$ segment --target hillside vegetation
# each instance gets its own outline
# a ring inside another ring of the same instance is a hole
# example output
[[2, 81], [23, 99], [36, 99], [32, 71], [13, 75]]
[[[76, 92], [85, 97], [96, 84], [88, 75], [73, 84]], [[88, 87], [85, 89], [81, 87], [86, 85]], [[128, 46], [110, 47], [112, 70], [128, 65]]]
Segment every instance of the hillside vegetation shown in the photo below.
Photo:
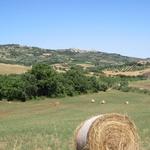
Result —
[[56, 50], [48, 49], [44, 49], [36, 47], [23, 46], [15, 44], [11, 44], [7, 45], [0, 45], [0, 61], [1, 63], [14, 64], [21, 64], [30, 66], [31, 65], [42, 62], [50, 64], [62, 63], [66, 63], [70, 65], [73, 64], [90, 64], [96, 66], [103, 66], [116, 65], [120, 65], [124, 64], [128, 62], [132, 62], [142, 60], [138, 58], [137, 58], [122, 56], [118, 54], [111, 54], [98, 51], [90, 51], [75, 49], [62, 49]]
[[83, 70], [75, 67], [69, 70], [64, 73], [60, 73], [56, 72], [53, 68], [46, 64], [37, 64], [32, 67], [32, 69], [27, 72], [20, 75], [1, 75], [0, 78], [0, 100], [7, 99], [8, 101], [15, 100], [19, 100], [24, 101], [41, 96], [53, 97], [57, 97], [72, 96], [80, 94], [96, 92], [101, 91], [105, 91], [109, 88], [113, 87], [119, 90], [123, 88], [127, 88], [128, 83], [125, 79], [117, 78], [101, 77], [97, 78], [93, 76], [91, 77], [85, 75]]
[[[0, 82], [0, 150], [66, 150], [74, 150], [74, 130], [82, 121], [94, 115], [105, 113], [116, 112], [129, 115], [136, 122], [141, 139], [141, 145], [144, 150], [150, 150], [150, 123], [149, 116], [150, 112], [149, 105], [150, 104], [149, 97], [150, 93], [149, 88], [149, 84], [145, 84], [150, 80], [143, 80], [150, 77], [150, 64], [148, 59], [144, 60], [137, 58], [127, 57], [116, 54], [109, 54], [101, 52], [89, 51], [83, 51], [76, 49], [55, 50], [43, 49], [35, 47], [30, 47], [17, 45], [11, 44], [13, 45], [0, 45], [0, 65], [1, 69]], [[129, 72], [135, 75], [139, 77], [130, 77]], [[143, 90], [140, 89], [142, 84], [146, 88]], [[109, 76], [108, 72], [116, 73]], [[105, 104], [100, 104], [104, 99]], [[94, 99], [94, 103], [90, 103], [92, 99]], [[134, 82], [141, 79], [142, 81]], [[120, 73], [128, 73], [127, 75]], [[129, 82], [131, 86], [127, 86]], [[20, 101], [26, 102], [22, 104]]]
[[108, 76], [145, 76], [143, 75], [147, 76], [145, 75], [150, 76], [150, 68], [146, 68], [148, 69], [133, 71], [104, 71], [104, 73]]

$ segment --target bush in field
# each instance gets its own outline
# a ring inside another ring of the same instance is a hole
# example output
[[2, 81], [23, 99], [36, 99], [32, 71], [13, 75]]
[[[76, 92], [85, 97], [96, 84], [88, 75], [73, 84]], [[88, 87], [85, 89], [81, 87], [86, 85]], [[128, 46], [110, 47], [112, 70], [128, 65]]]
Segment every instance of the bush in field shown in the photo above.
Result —
[[121, 89], [121, 91], [125, 92], [129, 92], [130, 90], [131, 89], [127, 86], [123, 86]]
[[24, 81], [24, 90], [26, 94], [28, 99], [35, 98], [37, 96], [37, 92], [38, 88], [37, 85], [37, 81], [34, 75], [33, 75], [29, 73], [24, 73], [26, 74], [21, 75], [21, 80]]
[[66, 95], [65, 90], [65, 86], [64, 86], [61, 78], [59, 74], [57, 74], [57, 75], [49, 79], [47, 83], [48, 91], [47, 96], [52, 97], [57, 97], [61, 96], [61, 97]]
[[100, 84], [98, 79], [96, 77], [92, 77], [89, 79], [89, 83], [91, 91], [96, 92], [98, 92], [100, 88]]
[[2, 100], [2, 97], [3, 99], [1, 88], [0, 90], [0, 100]]
[[102, 80], [101, 78], [91, 77], [90, 80], [91, 90], [94, 92], [102, 91], [106, 91], [108, 88], [108, 83]]
[[108, 85], [106, 83], [102, 83], [101, 85], [100, 83], [99, 91], [104, 91], [104, 92], [108, 89]]
[[56, 73], [49, 65], [43, 64], [37, 64], [39, 65], [35, 65], [33, 66], [31, 72], [30, 70], [31, 75], [33, 75], [37, 81], [37, 85], [38, 89], [37, 92], [38, 96], [45, 96], [52, 95], [51, 92], [53, 92], [55, 87], [54, 86]]
[[62, 96], [68, 95], [69, 96], [73, 96], [77, 94], [74, 87], [73, 86], [73, 81], [68, 79], [67, 75], [65, 74], [59, 74], [57, 77], [58, 80], [61, 84], [61, 86], [63, 90], [63, 95]]
[[31, 99], [36, 97], [37, 96], [59, 97], [66, 96], [66, 95], [71, 96], [84, 93], [92, 92], [105, 91], [109, 88], [113, 88], [124, 91], [128, 91], [128, 79], [123, 78], [119, 77], [106, 77], [102, 76], [98, 78], [99, 77], [89, 77], [84, 74], [85, 73], [83, 69], [79, 67], [73, 67], [68, 71], [65, 73], [57, 73], [53, 68], [46, 64], [35, 64], [30, 71], [21, 75], [16, 75], [0, 76], [0, 99], [4, 98], [8, 100], [17, 100], [26, 101], [27, 99]]
[[2, 86], [3, 76], [0, 76], [0, 99], [1, 101], [3, 97], [2, 92]]
[[21, 80], [20, 76], [6, 76], [2, 82], [1, 81], [1, 86], [2, 96], [7, 99], [10, 100], [19, 99], [23, 101], [25, 101], [27, 99], [26, 94], [23, 87], [24, 87], [24, 81]]
[[89, 86], [88, 77], [85, 76], [82, 69], [78, 68], [71, 68], [69, 71], [68, 70], [64, 76], [67, 83], [71, 83], [70, 84], [74, 90], [75, 93], [80, 93], [78, 94], [83, 93], [87, 93], [89, 89]]
[[0, 81], [1, 79], [0, 86], [1, 96], [2, 98], [6, 98], [8, 100], [16, 100], [14, 99], [18, 100], [18, 99], [22, 101], [27, 101], [25, 100], [30, 99], [34, 96], [36, 96], [37, 87], [36, 86], [36, 82], [34, 81], [34, 77], [30, 77], [32, 76], [29, 74], [25, 74], [23, 75], [14, 75], [4, 76], [0, 76]]

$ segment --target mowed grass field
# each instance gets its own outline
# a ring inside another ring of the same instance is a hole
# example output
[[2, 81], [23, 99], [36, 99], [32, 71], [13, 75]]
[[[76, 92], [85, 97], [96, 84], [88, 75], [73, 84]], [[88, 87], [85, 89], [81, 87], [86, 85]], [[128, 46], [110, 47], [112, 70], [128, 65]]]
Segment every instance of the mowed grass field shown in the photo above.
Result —
[[8, 64], [0, 63], [0, 74], [4, 74], [2, 75], [7, 74], [19, 74], [27, 72], [30, 68], [31, 70], [31, 68], [26, 66], [20, 65]]
[[[40, 100], [32, 101], [24, 102], [26, 103], [16, 102], [9, 103], [7, 102], [0, 102], [0, 150], [74, 150], [74, 132], [76, 128], [81, 122], [90, 117], [98, 114], [115, 112], [125, 114], [134, 120], [141, 138], [142, 150], [150, 150], [150, 99], [149, 95], [136, 93], [127, 93], [116, 91], [109, 91], [107, 92], [102, 92], [94, 94], [83, 95], [79, 96], [54, 99], [42, 98]], [[100, 104], [101, 100], [106, 100], [106, 104]], [[91, 103], [91, 99], [95, 99], [97, 101], [95, 103]], [[125, 101], [129, 101], [129, 105], [124, 104]]]
[[130, 86], [133, 87], [145, 89], [150, 90], [150, 80], [142, 80], [138, 81], [135, 81], [130, 83]]

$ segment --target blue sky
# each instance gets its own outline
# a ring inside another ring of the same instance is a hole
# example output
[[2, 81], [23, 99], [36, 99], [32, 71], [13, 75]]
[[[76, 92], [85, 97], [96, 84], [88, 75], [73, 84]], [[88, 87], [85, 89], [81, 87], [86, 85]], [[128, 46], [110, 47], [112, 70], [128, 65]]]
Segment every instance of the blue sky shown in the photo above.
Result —
[[0, 0], [0, 44], [4, 44], [15, 43], [24, 45], [37, 46], [45, 48], [76, 48], [94, 50], [99, 50], [107, 52], [118, 53], [125, 55], [131, 56], [142, 57], [150, 57], [150, 0]]

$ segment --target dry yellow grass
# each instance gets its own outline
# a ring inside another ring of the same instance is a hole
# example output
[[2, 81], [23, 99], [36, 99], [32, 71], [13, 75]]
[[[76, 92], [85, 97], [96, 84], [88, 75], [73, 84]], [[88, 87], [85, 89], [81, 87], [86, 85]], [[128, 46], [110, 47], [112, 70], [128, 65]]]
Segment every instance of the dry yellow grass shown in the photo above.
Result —
[[109, 149], [116, 150], [139, 150], [139, 137], [135, 126], [133, 122], [131, 122], [128, 116], [123, 115], [115, 113], [110, 113], [108, 114], [103, 114], [95, 116], [87, 120], [83, 123], [81, 124], [79, 128], [77, 128], [76, 139], [76, 146], [77, 150], [81, 150], [85, 149], [88, 150], [105, 150]]
[[77, 65], [82, 67], [86, 69], [86, 68], [90, 67], [94, 67], [94, 65], [92, 64], [77, 64]]
[[59, 63], [61, 64], [55, 64], [51, 66], [58, 72], [63, 72], [63, 73], [67, 71], [68, 69], [69, 71], [69, 67], [68, 64], [64, 63]]
[[8, 64], [0, 63], [0, 74], [4, 74], [2, 75], [7, 74], [19, 74], [27, 72], [30, 68], [31, 70], [31, 67], [29, 67], [21, 65]]
[[119, 75], [130, 76], [139, 76], [144, 74], [150, 72], [150, 68], [146, 69], [137, 71], [129, 71], [123, 72], [119, 71], [121, 72], [109, 71], [102, 71], [108, 76], [115, 76]]

